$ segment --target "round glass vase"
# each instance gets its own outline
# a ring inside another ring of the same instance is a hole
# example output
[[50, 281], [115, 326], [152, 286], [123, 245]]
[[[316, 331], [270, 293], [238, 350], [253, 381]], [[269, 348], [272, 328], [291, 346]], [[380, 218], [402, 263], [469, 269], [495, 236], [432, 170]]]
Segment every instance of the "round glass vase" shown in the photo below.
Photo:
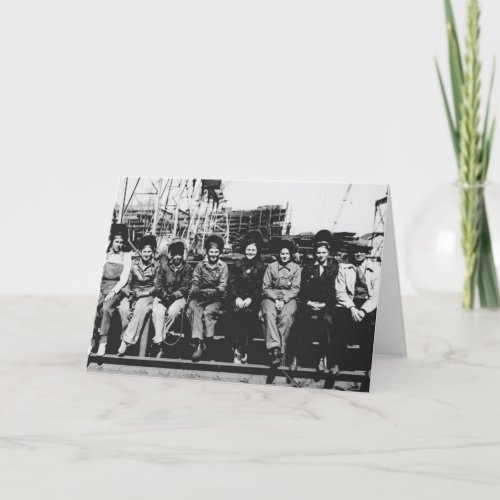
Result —
[[457, 294], [457, 301], [461, 300], [464, 307], [468, 309], [483, 307], [495, 309], [499, 307], [498, 285], [500, 281], [500, 185], [488, 182], [484, 184], [465, 185], [457, 182], [438, 187], [417, 206], [406, 235], [407, 270], [412, 285], [417, 292]]

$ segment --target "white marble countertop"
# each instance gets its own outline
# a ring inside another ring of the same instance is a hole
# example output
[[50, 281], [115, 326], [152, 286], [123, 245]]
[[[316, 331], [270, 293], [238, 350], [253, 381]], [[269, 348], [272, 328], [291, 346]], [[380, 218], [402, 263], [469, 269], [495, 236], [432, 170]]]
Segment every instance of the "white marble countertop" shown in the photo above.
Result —
[[84, 367], [95, 302], [93, 297], [5, 297], [0, 298], [0, 327], [2, 346], [0, 353], [0, 495], [2, 499], [91, 499], [167, 498], [171, 499], [278, 498], [471, 499], [471, 495], [483, 499], [500, 499], [500, 312], [464, 313], [449, 297], [426, 301], [408, 296], [404, 302], [409, 359], [375, 357], [370, 394], [116, 375], [85, 374]]

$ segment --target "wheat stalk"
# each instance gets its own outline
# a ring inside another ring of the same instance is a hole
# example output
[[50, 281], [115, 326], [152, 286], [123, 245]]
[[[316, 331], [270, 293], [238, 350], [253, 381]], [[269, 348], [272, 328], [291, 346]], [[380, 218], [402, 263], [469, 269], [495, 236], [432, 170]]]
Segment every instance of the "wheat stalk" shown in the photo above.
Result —
[[462, 59], [451, 1], [445, 0], [450, 75], [453, 99], [453, 110], [450, 106], [439, 65], [435, 63], [453, 145], [457, 161], [461, 192], [462, 245], [466, 265], [463, 304], [466, 309], [473, 309], [476, 290], [479, 294], [481, 307], [500, 307], [500, 294], [493, 255], [484, 195], [484, 184], [487, 175], [495, 125], [495, 118], [490, 124], [489, 119], [490, 103], [495, 71], [494, 64], [489, 90], [482, 133], [480, 131], [480, 113], [481, 63], [479, 59], [480, 19], [480, 8], [477, 0], [469, 0], [467, 8], [467, 33], [465, 41], [465, 55]]

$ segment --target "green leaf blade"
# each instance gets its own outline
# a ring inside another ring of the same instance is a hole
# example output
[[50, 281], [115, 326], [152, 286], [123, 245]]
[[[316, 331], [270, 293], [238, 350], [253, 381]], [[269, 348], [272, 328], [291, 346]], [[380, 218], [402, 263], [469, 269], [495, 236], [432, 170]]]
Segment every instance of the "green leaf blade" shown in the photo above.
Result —
[[448, 97], [444, 85], [442, 76], [439, 65], [435, 60], [435, 64], [439, 82], [442, 97], [445, 109], [448, 124], [455, 154], [457, 161], [457, 165], [459, 162], [459, 141], [458, 130], [454, 122], [449, 103]]

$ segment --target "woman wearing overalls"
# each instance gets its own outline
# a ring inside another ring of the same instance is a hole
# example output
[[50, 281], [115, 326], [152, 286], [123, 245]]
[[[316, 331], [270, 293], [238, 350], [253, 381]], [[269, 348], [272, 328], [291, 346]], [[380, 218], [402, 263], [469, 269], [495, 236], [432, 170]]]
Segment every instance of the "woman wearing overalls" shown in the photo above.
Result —
[[130, 321], [122, 336], [122, 341], [118, 351], [118, 355], [124, 355], [128, 347], [137, 343], [142, 335], [148, 335], [149, 316], [152, 306], [155, 294], [155, 283], [157, 279], [158, 271], [159, 267], [157, 261], [153, 257], [156, 251], [156, 239], [154, 235], [147, 235], [141, 239], [138, 246], [140, 258], [133, 262], [128, 282], [128, 299], [123, 302], [128, 306], [131, 313], [129, 315]]
[[[126, 240], [127, 230], [126, 226], [122, 224], [113, 224], [111, 229], [110, 242], [106, 256], [101, 283], [100, 294], [98, 302], [98, 326], [97, 337], [99, 345], [97, 352], [97, 356], [104, 356], [106, 349], [108, 339], [108, 335], [113, 315], [122, 300], [121, 290], [128, 282], [131, 266], [131, 259], [130, 254], [122, 251]], [[126, 318], [122, 318], [122, 322], [126, 322]]]

